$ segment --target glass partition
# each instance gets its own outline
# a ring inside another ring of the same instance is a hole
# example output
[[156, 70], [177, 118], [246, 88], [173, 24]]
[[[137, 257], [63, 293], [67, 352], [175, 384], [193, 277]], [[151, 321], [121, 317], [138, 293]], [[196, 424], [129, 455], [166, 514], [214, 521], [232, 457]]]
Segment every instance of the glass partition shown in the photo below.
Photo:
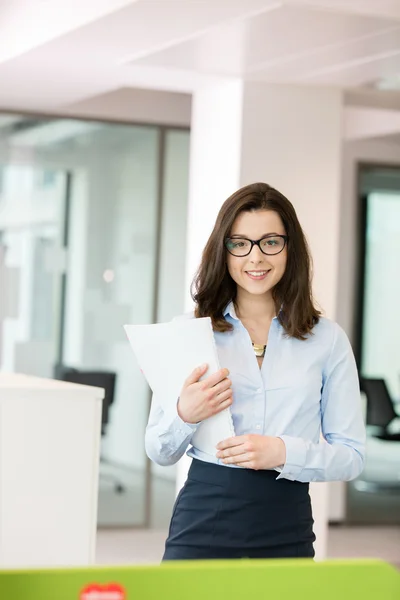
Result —
[[62, 264], [65, 258], [63, 243], [63, 225], [65, 217], [67, 186], [67, 176], [64, 170], [48, 170], [38, 167], [24, 165], [2, 164], [2, 180], [0, 198], [0, 285], [2, 301], [0, 301], [0, 317], [3, 321], [3, 334], [0, 346], [1, 366], [6, 370], [48, 377], [52, 376], [54, 365], [59, 359], [61, 328]]
[[[79, 381], [104, 386], [110, 383], [103, 411], [99, 506], [99, 526], [165, 526], [175, 495], [173, 470], [151, 470], [144, 451], [144, 432], [148, 414], [150, 395], [146, 382], [137, 368], [123, 329], [124, 323], [145, 323], [169, 319], [183, 311], [189, 131], [155, 126], [114, 124], [67, 119], [41, 119], [36, 117], [0, 115], [0, 332], [0, 369]], [[150, 495], [152, 482], [158, 498]]]
[[400, 314], [398, 308], [400, 301], [400, 182], [400, 169], [377, 166], [364, 166], [360, 170], [360, 194], [361, 274], [357, 315], [358, 327], [358, 359], [361, 378], [361, 386], [367, 429], [366, 457], [364, 471], [358, 479], [348, 485], [348, 520], [353, 523], [384, 523], [389, 524], [400, 523], [400, 355], [398, 342], [400, 335]]

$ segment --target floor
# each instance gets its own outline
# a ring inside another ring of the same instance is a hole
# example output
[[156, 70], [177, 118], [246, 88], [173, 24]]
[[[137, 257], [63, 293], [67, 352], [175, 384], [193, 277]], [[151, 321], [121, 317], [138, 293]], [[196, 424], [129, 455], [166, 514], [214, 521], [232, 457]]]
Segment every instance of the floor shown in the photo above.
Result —
[[[328, 543], [328, 558], [354, 558], [358, 557], [371, 558], [380, 558], [400, 568], [400, 526], [358, 527], [346, 527], [336, 526], [330, 528]], [[98, 564], [129, 564], [158, 563], [162, 556], [165, 538], [167, 534], [167, 530], [146, 530], [134, 529], [128, 530], [100, 529], [98, 533], [96, 560]]]

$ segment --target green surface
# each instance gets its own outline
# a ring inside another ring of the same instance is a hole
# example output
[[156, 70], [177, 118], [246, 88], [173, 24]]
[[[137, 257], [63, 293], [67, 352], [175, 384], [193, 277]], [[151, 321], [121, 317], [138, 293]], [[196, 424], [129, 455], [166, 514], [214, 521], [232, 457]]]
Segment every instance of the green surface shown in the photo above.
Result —
[[[125, 591], [124, 600], [226, 600], [261, 599], [286, 600], [300, 599], [315, 600], [400, 600], [400, 573], [393, 567], [381, 561], [371, 560], [336, 561], [316, 562], [304, 559], [292, 560], [245, 560], [217, 561], [174, 562], [155, 566], [146, 566], [48, 570], [0, 571], [0, 600], [80, 600], [82, 590], [91, 583], [103, 588], [102, 594], [92, 595], [93, 600], [113, 597], [105, 595], [104, 588], [113, 582], [123, 587]], [[119, 600], [117, 593], [112, 599]]]

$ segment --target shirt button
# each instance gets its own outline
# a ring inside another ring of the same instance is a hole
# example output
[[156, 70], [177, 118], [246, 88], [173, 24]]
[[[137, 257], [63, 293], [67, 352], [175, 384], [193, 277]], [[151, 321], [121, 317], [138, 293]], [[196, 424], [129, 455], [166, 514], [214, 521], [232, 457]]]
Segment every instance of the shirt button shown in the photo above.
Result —
[[259, 394], [263, 392], [262, 388], [259, 388], [255, 391]]
[[260, 430], [261, 429], [261, 425], [259, 424], [257, 424], [256, 427], [257, 430]]

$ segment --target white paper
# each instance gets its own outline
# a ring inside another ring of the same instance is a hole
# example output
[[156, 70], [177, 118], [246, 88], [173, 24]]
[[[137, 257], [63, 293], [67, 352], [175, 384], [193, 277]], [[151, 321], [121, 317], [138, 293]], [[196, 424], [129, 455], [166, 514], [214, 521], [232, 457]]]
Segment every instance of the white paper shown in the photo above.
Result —
[[[160, 400], [161, 406], [176, 405], [185, 380], [195, 368], [205, 363], [209, 365], [205, 378], [217, 371], [220, 367], [210, 317], [203, 318], [178, 320], [166, 323], [147, 325], [125, 325], [124, 327], [140, 368], [153, 392]], [[203, 421], [197, 429], [192, 438], [192, 444], [202, 452], [215, 456], [217, 451], [216, 446], [219, 442], [235, 435], [230, 409], [229, 408]]]

